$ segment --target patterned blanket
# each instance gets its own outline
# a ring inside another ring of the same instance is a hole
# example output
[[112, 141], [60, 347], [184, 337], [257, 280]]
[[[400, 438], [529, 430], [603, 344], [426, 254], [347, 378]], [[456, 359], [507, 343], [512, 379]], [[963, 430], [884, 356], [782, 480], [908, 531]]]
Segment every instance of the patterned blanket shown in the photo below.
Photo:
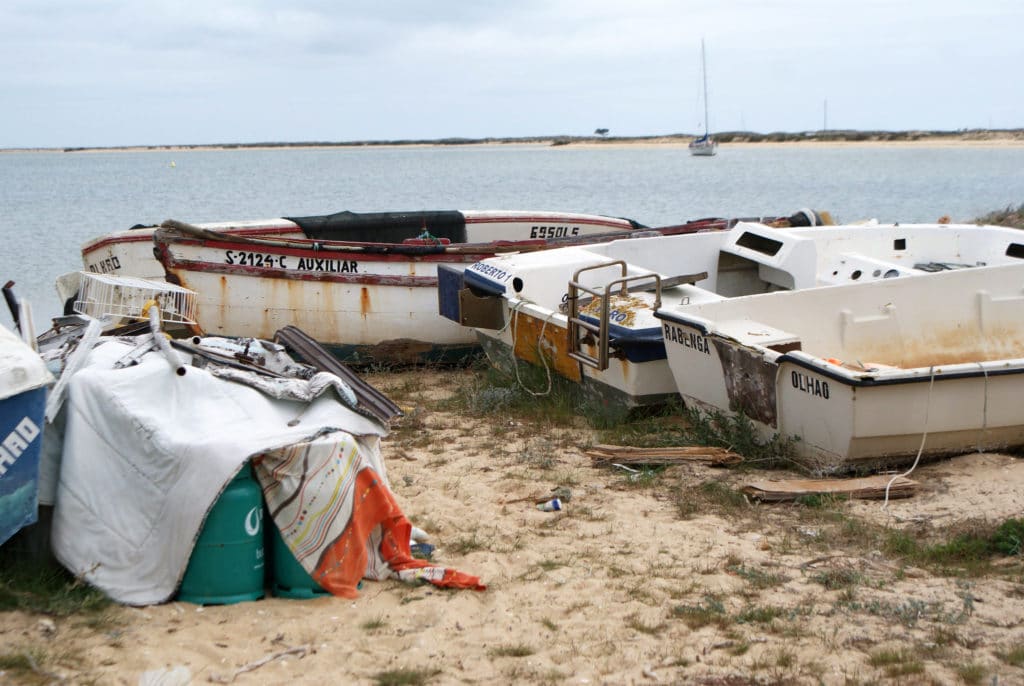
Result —
[[479, 578], [413, 558], [410, 552], [411, 524], [402, 512], [387, 484], [377, 436], [372, 435], [357, 437], [344, 432], [335, 432], [313, 440], [264, 453], [252, 459], [269, 511], [285, 542], [299, 563], [321, 587], [335, 595], [350, 598], [357, 597], [356, 586], [362, 578], [381, 579], [393, 577], [408, 581], [423, 580], [442, 587], [485, 589]]

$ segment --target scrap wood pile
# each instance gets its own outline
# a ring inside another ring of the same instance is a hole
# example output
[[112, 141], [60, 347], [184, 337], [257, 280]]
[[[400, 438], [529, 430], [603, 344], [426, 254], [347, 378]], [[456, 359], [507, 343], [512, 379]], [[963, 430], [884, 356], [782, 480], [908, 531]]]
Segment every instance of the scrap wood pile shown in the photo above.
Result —
[[743, 457], [724, 448], [708, 446], [693, 446], [644, 448], [598, 444], [584, 452], [591, 458], [594, 466], [616, 464], [663, 465], [675, 465], [690, 462], [698, 462], [720, 467], [737, 465], [742, 461]]
[[805, 480], [788, 480], [782, 481], [768, 480], [754, 481], [747, 484], [741, 489], [744, 494], [762, 501], [787, 501], [810, 495], [832, 495], [845, 498], [868, 499], [881, 499], [886, 497], [886, 491], [888, 487], [888, 499], [912, 497], [916, 492], [918, 483], [902, 476], [894, 477], [890, 475], [875, 475], [869, 477], [845, 479]]

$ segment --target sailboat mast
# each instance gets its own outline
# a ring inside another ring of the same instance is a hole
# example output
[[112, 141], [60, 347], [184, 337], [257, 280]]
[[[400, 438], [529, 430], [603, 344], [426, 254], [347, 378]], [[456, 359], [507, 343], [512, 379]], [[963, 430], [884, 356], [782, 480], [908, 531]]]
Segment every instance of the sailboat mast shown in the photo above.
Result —
[[702, 66], [703, 88], [705, 116], [704, 118], [705, 130], [705, 138], [707, 138], [709, 132], [708, 115], [708, 102], [707, 79], [706, 68], [705, 45], [703, 37], [701, 42], [702, 60]]

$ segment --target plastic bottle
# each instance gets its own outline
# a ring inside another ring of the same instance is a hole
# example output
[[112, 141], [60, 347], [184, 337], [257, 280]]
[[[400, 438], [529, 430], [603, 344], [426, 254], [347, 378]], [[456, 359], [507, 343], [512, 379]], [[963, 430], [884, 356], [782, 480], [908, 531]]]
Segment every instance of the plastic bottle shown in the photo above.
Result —
[[537, 504], [537, 509], [545, 512], [560, 511], [562, 508], [562, 504], [560, 499], [557, 497], [543, 503]]

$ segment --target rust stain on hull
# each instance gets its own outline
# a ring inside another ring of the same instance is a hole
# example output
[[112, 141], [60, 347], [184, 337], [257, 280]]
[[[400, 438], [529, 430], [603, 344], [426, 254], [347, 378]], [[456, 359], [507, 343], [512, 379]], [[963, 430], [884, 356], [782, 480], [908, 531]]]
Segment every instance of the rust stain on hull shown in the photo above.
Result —
[[360, 290], [360, 312], [362, 317], [365, 318], [372, 312], [372, 305], [369, 292], [367, 287], [362, 287]]
[[543, 365], [540, 355], [542, 351], [548, 362], [559, 375], [578, 383], [582, 381], [582, 375], [579, 363], [568, 356], [566, 329], [549, 324], [545, 327], [545, 321], [520, 313], [512, 315], [516, 320], [508, 326], [515, 333], [514, 356], [536, 365]]
[[[856, 346], [846, 356], [860, 360], [866, 365], [870, 362], [908, 369], [1002, 360], [1024, 356], [1024, 335], [1019, 329], [1004, 327], [982, 335], [975, 331], [965, 331], [960, 328], [930, 331], [926, 337], [914, 338], [879, 338]], [[845, 363], [853, 363], [852, 359], [845, 359]]]

